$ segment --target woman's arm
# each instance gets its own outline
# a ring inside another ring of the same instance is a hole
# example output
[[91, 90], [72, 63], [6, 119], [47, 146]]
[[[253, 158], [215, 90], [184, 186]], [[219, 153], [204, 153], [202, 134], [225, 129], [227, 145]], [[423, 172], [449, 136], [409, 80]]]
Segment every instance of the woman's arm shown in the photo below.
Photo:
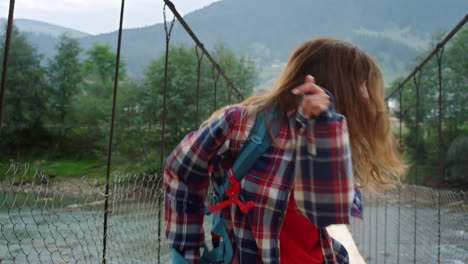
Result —
[[204, 211], [204, 199], [209, 186], [209, 164], [211, 159], [218, 151], [223, 144], [228, 144], [229, 136], [235, 124], [235, 120], [239, 120], [241, 112], [238, 107], [232, 107], [226, 109], [223, 114], [195, 132], [193, 132], [185, 137], [168, 158], [164, 174], [165, 192], [165, 212], [166, 234], [167, 240], [170, 246], [180, 252], [191, 263], [198, 263], [199, 249], [204, 243], [203, 223]]

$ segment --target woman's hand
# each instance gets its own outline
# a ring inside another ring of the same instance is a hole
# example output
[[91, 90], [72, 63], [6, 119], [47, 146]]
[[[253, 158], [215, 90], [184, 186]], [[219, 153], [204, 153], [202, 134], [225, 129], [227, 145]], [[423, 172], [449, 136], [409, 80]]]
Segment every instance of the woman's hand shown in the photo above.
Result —
[[319, 115], [329, 107], [331, 103], [329, 95], [321, 88], [315, 84], [315, 79], [311, 75], [307, 75], [303, 84], [293, 89], [292, 92], [293, 94], [303, 96], [303, 99], [301, 103], [300, 108], [302, 108], [302, 111], [307, 118], [311, 118]]

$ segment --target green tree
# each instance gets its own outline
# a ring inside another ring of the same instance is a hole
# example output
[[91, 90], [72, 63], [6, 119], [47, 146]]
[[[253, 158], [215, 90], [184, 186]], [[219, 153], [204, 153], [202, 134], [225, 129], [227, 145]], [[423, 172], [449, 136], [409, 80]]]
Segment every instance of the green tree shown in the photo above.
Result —
[[452, 182], [456, 185], [462, 182], [466, 187], [468, 183], [468, 147], [468, 47], [468, 27], [465, 26], [453, 39], [442, 60], [442, 64], [445, 65], [443, 69], [443, 81], [444, 85], [443, 89], [443, 112], [444, 128], [445, 132], [443, 138], [442, 146], [446, 153], [443, 153], [444, 157], [444, 180], [447, 182]]
[[[215, 45], [213, 54], [214, 58], [232, 81], [235, 85], [245, 97], [249, 96], [252, 93], [257, 80], [257, 71], [253, 60], [248, 55], [244, 54], [236, 55], [224, 42], [220, 42]], [[236, 93], [228, 87], [222, 78], [220, 78], [220, 83], [221, 95], [217, 101], [216, 108], [239, 101]]]
[[[87, 56], [88, 57], [84, 60], [83, 67], [86, 76], [89, 78], [93, 76], [99, 79], [102, 83], [113, 82], [115, 71], [116, 55], [113, 51], [112, 53], [110, 44], [104, 44], [94, 43], [92, 48], [86, 52]], [[125, 68], [126, 63], [121, 60], [119, 66], [119, 79], [122, 80], [126, 77], [126, 73]], [[93, 78], [89, 79], [92, 80]]]
[[65, 35], [61, 35], [57, 47], [57, 53], [52, 60], [49, 60], [48, 71], [47, 70], [49, 85], [53, 90], [52, 96], [49, 100], [51, 111], [54, 115], [50, 120], [57, 126], [55, 140], [56, 148], [60, 149], [63, 139], [68, 133], [70, 128], [73, 124], [72, 120], [70, 120], [71, 102], [77, 98], [83, 78], [80, 60], [78, 58], [81, 51], [78, 40]]
[[147, 134], [148, 128], [143, 121], [142, 111], [141, 106], [144, 99], [142, 88], [135, 81], [127, 81], [121, 85], [120, 85], [117, 99], [117, 111], [116, 115], [114, 149], [118, 155], [136, 162], [149, 153], [148, 152], [144, 139], [151, 136]]
[[[239, 101], [237, 95], [231, 90], [205, 57], [202, 61], [200, 71], [200, 89], [197, 97], [197, 84], [198, 60], [194, 49], [185, 45], [172, 45], [170, 49], [168, 67], [167, 106], [168, 111], [166, 120], [165, 151], [170, 151], [188, 132], [197, 128], [196, 121], [202, 122], [216, 109]], [[163, 98], [164, 74], [165, 57], [163, 56], [150, 63], [146, 70], [146, 75], [142, 89], [141, 109], [144, 123], [150, 128], [145, 145], [153, 150], [159, 146], [161, 137]], [[224, 44], [218, 44], [211, 53], [226, 74], [242, 92], [244, 96], [249, 96], [253, 91], [256, 79], [256, 71], [253, 61], [244, 55], [238, 56]], [[197, 114], [197, 104], [199, 109]]]
[[460, 30], [451, 42], [442, 59], [443, 70], [444, 94], [444, 103], [446, 107], [444, 107], [444, 118], [450, 126], [458, 126], [459, 124], [466, 123], [468, 119], [468, 104], [466, 103], [468, 99], [468, 27], [465, 26], [461, 31]]
[[[107, 148], [107, 141], [111, 116], [113, 91], [116, 60], [116, 54], [111, 51], [110, 45], [101, 45], [96, 43], [91, 49], [86, 52], [87, 56], [83, 63], [84, 81], [79, 96], [72, 103], [72, 119], [75, 125], [74, 129], [71, 132], [72, 140], [74, 144], [75, 151], [85, 156], [102, 154]], [[120, 86], [125, 85], [126, 76], [125, 71], [125, 62], [121, 59], [119, 71], [119, 80]]]
[[[17, 157], [21, 157], [25, 150], [35, 147], [44, 147], [50, 142], [43, 123], [46, 114], [46, 104], [49, 92], [45, 79], [45, 70], [41, 65], [41, 57], [33, 46], [27, 41], [25, 36], [15, 27], [13, 27], [11, 38], [11, 44], [10, 48], [4, 106], [3, 128], [0, 142], [1, 148], [3, 153], [16, 153]], [[3, 61], [5, 44], [2, 41], [0, 48], [0, 61]], [[5, 38], [3, 32], [1, 39]], [[2, 69], [2, 65], [0, 65], [0, 72]]]
[[[196, 108], [197, 60], [193, 50], [185, 45], [170, 46], [168, 69], [167, 106], [168, 110], [166, 124], [166, 140], [172, 144], [185, 133], [194, 128], [194, 119]], [[165, 57], [161, 56], [158, 60], [153, 61], [146, 70], [146, 78], [144, 79], [143, 90], [142, 106], [144, 122], [151, 128], [147, 136], [148, 148], [150, 145], [154, 149], [159, 146], [160, 140], [160, 135], [162, 126], [163, 102], [164, 73]], [[206, 86], [206, 82], [200, 86]]]
[[[413, 81], [406, 84], [402, 92], [402, 105], [395, 115], [401, 118], [408, 130], [404, 140], [407, 153], [414, 165], [418, 164], [419, 170], [417, 182], [410, 174], [411, 181], [421, 183], [434, 183], [448, 182], [453, 171], [466, 171], [458, 167], [466, 165], [467, 159], [454, 154], [463, 149], [468, 149], [468, 146], [458, 146], [465, 144], [468, 133], [467, 123], [468, 117], [468, 106], [465, 102], [468, 98], [468, 59], [466, 51], [468, 47], [468, 27], [460, 31], [445, 47], [440, 60], [435, 57], [428, 62], [415, 77]], [[427, 56], [428, 52], [434, 48], [438, 40], [442, 39], [443, 33], [436, 35], [435, 40], [427, 51], [420, 55], [417, 63]], [[439, 63], [442, 76], [442, 93], [439, 92]], [[468, 183], [468, 173], [463, 176], [457, 175], [456, 180], [464, 179]], [[395, 80], [392, 86], [396, 87], [402, 78]], [[439, 117], [442, 122], [440, 136], [439, 133]], [[441, 101], [442, 111], [439, 110], [439, 97]], [[399, 101], [398, 93], [393, 99]], [[416, 95], [419, 89], [419, 96]]]

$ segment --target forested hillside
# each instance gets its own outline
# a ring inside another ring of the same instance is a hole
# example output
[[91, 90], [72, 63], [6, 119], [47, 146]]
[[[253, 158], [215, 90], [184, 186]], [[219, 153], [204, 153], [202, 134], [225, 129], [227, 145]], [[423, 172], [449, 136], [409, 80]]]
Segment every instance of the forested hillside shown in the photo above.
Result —
[[[58, 176], [102, 175], [102, 163], [106, 153], [110, 127], [116, 53], [111, 50], [111, 46], [95, 43], [89, 50], [83, 50], [78, 40], [64, 35], [59, 38], [56, 55], [41, 64], [42, 57], [21, 31], [14, 28], [12, 35], [0, 144], [0, 165], [11, 159], [22, 161], [37, 161], [34, 165], [43, 167], [51, 177]], [[155, 171], [159, 167], [164, 79], [165, 56], [161, 56], [148, 63], [140, 82], [128, 77], [125, 58], [120, 62], [119, 93], [117, 104], [114, 156], [117, 160], [116, 165], [133, 172]], [[193, 46], [178, 44], [171, 47], [168, 70], [170, 74], [167, 81], [168, 99], [165, 103], [168, 110], [165, 142], [167, 153], [188, 132], [195, 129], [216, 109], [239, 100], [232, 92], [221, 79], [213, 80], [214, 72], [211, 64], [206, 59], [200, 64], [199, 83], [197, 87], [197, 57]], [[210, 51], [245, 96], [251, 94], [255, 83], [256, 69], [254, 62], [244, 56], [239, 56], [221, 43]], [[0, 42], [0, 61], [3, 61], [5, 44]]]
[[[186, 15], [185, 19], [208, 48], [212, 48], [217, 42], [222, 41], [237, 52], [246, 52], [256, 60], [262, 71], [261, 77], [263, 82], [275, 78], [279, 68], [274, 68], [271, 64], [279, 65], [286, 60], [293, 49], [300, 43], [311, 38], [325, 35], [348, 40], [360, 46], [378, 60], [385, 73], [386, 81], [390, 82], [396, 77], [408, 71], [408, 68], [418, 51], [426, 47], [434, 32], [442, 30], [450, 30], [465, 14], [468, 9], [468, 2], [463, 0], [416, 0], [412, 1], [396, 0], [357, 0], [343, 1], [339, 0], [321, 1], [299, 0], [282, 1], [278, 0], [223, 0]], [[143, 69], [150, 61], [160, 55], [164, 47], [164, 31], [162, 23], [147, 27], [125, 30], [123, 36], [123, 55], [127, 62], [129, 74], [141, 78], [143, 74]], [[28, 34], [29, 39], [47, 59], [53, 56], [56, 38]], [[117, 33], [113, 32], [96, 36], [81, 37], [80, 43], [85, 50], [91, 47], [94, 42], [109, 43], [115, 49]], [[172, 36], [172, 43], [184, 42], [192, 44], [186, 32], [176, 23]]]
[[[3, 121], [0, 142], [0, 164], [12, 159], [29, 162], [42, 167], [51, 176], [64, 176], [103, 175], [110, 126], [115, 58], [115, 33], [94, 36], [61, 34], [69, 29], [43, 24], [27, 27], [19, 23], [13, 32], [11, 45]], [[387, 75], [387, 81], [398, 75], [407, 76], [409, 65], [417, 65], [437, 42], [428, 40], [441, 36], [437, 29], [451, 29], [463, 14], [466, 4], [456, 0], [440, 3], [436, 1], [414, 1], [405, 5], [403, 1], [380, 1], [379, 5], [369, 0], [335, 1], [313, 3], [309, 1], [224, 0], [188, 15], [187, 20], [221, 66], [245, 95], [249, 95], [256, 89], [268, 87], [294, 47], [304, 40], [323, 35], [346, 39], [362, 47], [379, 61]], [[238, 100], [221, 79], [216, 79], [216, 73], [205, 58], [197, 68], [199, 61], [188, 35], [177, 25], [174, 29], [169, 58], [166, 132], [164, 153], [161, 152], [162, 114], [165, 58], [162, 53], [165, 44], [162, 24], [144, 28], [124, 30], [123, 51], [119, 83], [114, 153], [114, 168], [132, 172], [154, 172], [159, 169], [160, 159], [186, 134], [200, 125], [215, 109]], [[466, 106], [467, 76], [466, 54], [468, 38], [466, 25], [445, 48], [443, 60], [443, 126], [437, 131], [438, 67], [433, 59], [420, 76], [424, 86], [421, 91], [420, 120], [415, 121], [415, 89], [410, 83], [404, 90], [402, 103], [406, 106], [395, 113], [404, 124], [402, 138], [405, 142], [405, 155], [409, 162], [419, 162], [419, 170], [427, 173], [428, 177], [417, 180], [421, 183], [438, 184], [443, 181], [466, 182], [468, 143]], [[438, 134], [443, 140], [442, 161], [437, 153]], [[4, 60], [4, 42], [0, 42], [0, 61]], [[443, 164], [444, 171], [435, 171], [433, 164]], [[447, 12], [440, 16], [435, 10], [445, 8]], [[2, 29], [0, 39], [6, 38]]]

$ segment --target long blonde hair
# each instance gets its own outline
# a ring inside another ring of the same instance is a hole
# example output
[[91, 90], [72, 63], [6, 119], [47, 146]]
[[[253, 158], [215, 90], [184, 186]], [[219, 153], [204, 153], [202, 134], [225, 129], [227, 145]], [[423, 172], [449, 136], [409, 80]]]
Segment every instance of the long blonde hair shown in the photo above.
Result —
[[[257, 112], [279, 105], [282, 113], [292, 106], [297, 107], [300, 99], [290, 91], [296, 87], [304, 83], [305, 77], [308, 73], [314, 77], [317, 85], [325, 88], [333, 94], [337, 112], [347, 117], [354, 170], [360, 186], [382, 188], [389, 187], [396, 183], [405, 170], [397, 145], [397, 142], [390, 130], [389, 116], [384, 99], [384, 85], [382, 75], [376, 63], [366, 54], [358, 48], [344, 41], [330, 38], [319, 38], [305, 42], [294, 51], [281, 75], [272, 90], [264, 93], [252, 96], [237, 104], [243, 106], [255, 106]], [[220, 114], [221, 108], [208, 120], [204, 124]]]

